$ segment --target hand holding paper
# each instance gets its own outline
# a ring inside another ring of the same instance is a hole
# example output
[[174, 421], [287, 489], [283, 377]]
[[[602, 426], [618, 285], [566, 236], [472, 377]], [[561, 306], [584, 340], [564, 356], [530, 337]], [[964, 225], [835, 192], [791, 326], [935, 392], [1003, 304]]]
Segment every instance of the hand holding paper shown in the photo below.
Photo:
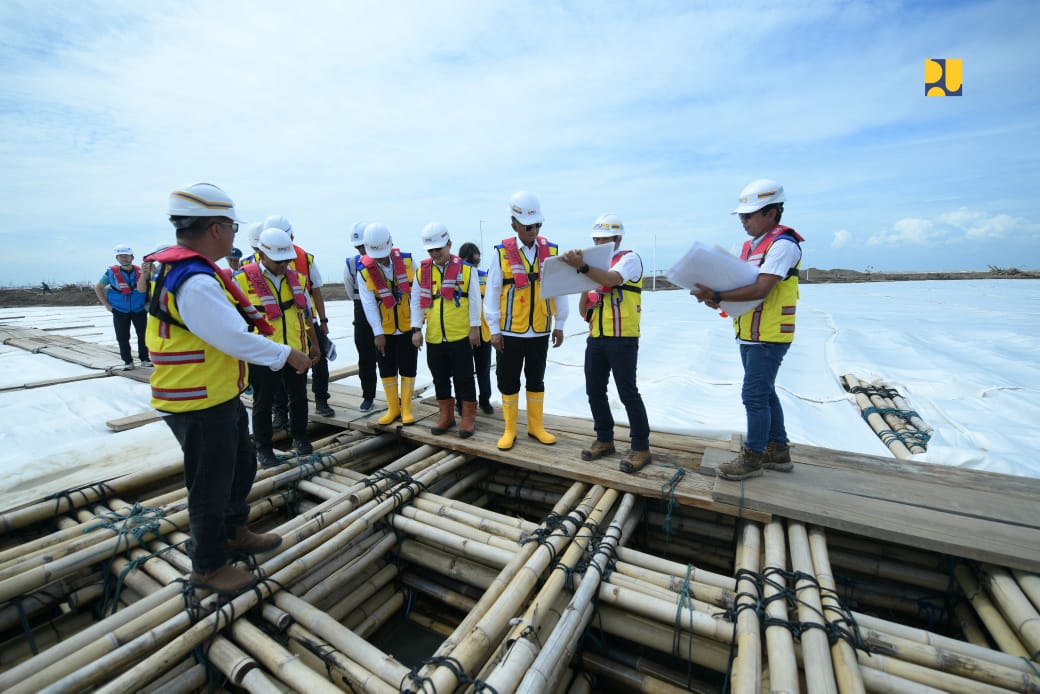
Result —
[[[758, 272], [756, 267], [741, 260], [719, 247], [711, 248], [696, 241], [681, 259], [666, 273], [667, 278], [675, 284], [688, 289], [693, 289], [696, 283], [721, 292], [752, 284], [757, 280]], [[722, 301], [721, 309], [735, 318], [757, 307], [762, 301]]]

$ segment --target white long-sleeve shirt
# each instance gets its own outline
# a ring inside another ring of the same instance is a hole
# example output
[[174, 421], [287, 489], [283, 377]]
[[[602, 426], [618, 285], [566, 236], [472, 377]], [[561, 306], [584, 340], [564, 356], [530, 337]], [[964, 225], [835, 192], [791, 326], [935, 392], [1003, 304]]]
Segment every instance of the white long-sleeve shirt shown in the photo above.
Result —
[[[481, 327], [481, 306], [479, 277], [476, 267], [471, 269], [468, 284], [464, 291], [467, 292], [469, 327]], [[418, 289], [418, 266], [415, 280], [410, 298], [411, 328], [421, 328], [424, 320], [427, 309], [422, 309], [420, 305], [421, 299]], [[440, 271], [442, 279], [446, 266], [434, 265]]]
[[[501, 312], [500, 308], [503, 285], [503, 276], [497, 252], [489, 268], [486, 282], [484, 304], [484, 315], [492, 335], [503, 334], [500, 326]], [[562, 296], [553, 299], [556, 311], [552, 328], [562, 330], [569, 314], [568, 297]], [[519, 251], [523, 253], [529, 264], [533, 265], [537, 256], [537, 247], [534, 243], [530, 248], [518, 242]], [[531, 326], [524, 334], [508, 332], [504, 333], [515, 337], [536, 337], [546, 334], [535, 332]]]
[[[378, 299], [373, 291], [369, 289], [358, 272], [357, 281], [357, 289], [366, 318], [372, 328], [373, 336], [384, 335], [381, 316]], [[383, 274], [388, 286], [391, 284], [392, 268], [392, 263], [384, 266], [377, 261], [375, 265]], [[392, 334], [402, 334], [409, 326], [401, 326], [404, 330], [399, 329]]]
[[276, 343], [259, 334], [248, 332], [248, 325], [234, 306], [229, 301], [218, 281], [210, 275], [196, 274], [184, 281], [175, 294], [178, 310], [188, 330], [220, 351], [246, 362], [265, 366], [277, 371], [284, 366], [292, 349], [287, 345]]

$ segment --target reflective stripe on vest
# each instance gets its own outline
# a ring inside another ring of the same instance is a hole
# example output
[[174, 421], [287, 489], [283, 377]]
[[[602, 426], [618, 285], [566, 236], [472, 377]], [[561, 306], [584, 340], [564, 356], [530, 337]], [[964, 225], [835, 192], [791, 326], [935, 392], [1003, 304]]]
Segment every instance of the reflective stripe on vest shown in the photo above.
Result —
[[[639, 337], [640, 333], [642, 272], [640, 277], [614, 287], [601, 287], [588, 293], [588, 316], [591, 337]], [[617, 251], [612, 257], [611, 267], [615, 266], [623, 256], [631, 252], [627, 250]]]
[[[539, 252], [533, 264], [529, 264], [525, 255], [519, 252], [519, 261], [524, 275], [530, 282], [525, 286], [520, 286], [515, 280], [512, 270], [512, 265], [508, 257], [508, 246], [515, 245], [515, 238], [511, 238], [496, 246], [503, 279], [503, 283], [500, 301], [500, 331], [523, 335], [530, 327], [538, 334], [548, 334], [551, 323], [550, 317], [555, 311], [555, 305], [551, 299], [542, 299], [541, 294], [541, 284], [538, 272], [543, 251], [539, 247]], [[545, 242], [545, 258], [558, 255], [558, 249], [556, 244]]]

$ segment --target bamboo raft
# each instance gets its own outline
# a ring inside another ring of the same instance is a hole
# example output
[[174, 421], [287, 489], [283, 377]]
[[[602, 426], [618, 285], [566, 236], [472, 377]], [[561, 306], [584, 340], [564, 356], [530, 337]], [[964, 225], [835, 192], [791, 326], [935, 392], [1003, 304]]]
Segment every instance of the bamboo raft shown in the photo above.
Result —
[[186, 498], [179, 463], [155, 466], [12, 509], [0, 515], [0, 690], [7, 692], [124, 691], [510, 691], [1040, 692], [1040, 485], [1030, 480], [794, 445], [795, 471], [736, 484], [715, 478], [712, 471], [740, 444], [653, 433], [654, 463], [635, 476], [619, 473], [615, 459], [584, 464], [577, 454], [591, 434], [587, 419], [545, 417], [559, 441], [552, 448], [524, 440], [505, 453], [494, 447], [502, 420], [480, 414], [475, 437], [433, 436], [428, 427], [436, 408], [428, 401], [414, 403], [418, 422], [410, 427], [374, 425], [381, 409], [361, 414], [357, 389], [333, 383], [334, 418], [311, 417], [315, 453], [259, 472], [249, 498], [253, 528], [282, 534], [283, 545], [270, 554], [242, 558], [264, 577], [256, 589], [227, 600], [188, 585]]

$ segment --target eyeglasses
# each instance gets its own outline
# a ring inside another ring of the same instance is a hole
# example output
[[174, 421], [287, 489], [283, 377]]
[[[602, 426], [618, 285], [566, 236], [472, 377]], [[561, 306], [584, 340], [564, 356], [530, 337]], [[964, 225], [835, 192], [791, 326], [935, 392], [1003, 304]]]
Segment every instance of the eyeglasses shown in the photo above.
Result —
[[232, 230], [233, 234], [237, 234], [240, 225], [236, 222], [218, 222], [218, 225], [223, 226], [230, 226]]
[[762, 209], [752, 212], [748, 213], [739, 213], [738, 216], [741, 221], [743, 221], [752, 217], [755, 215], [765, 211]]
[[536, 231], [540, 230], [542, 226], [541, 222], [533, 224], [527, 225], [521, 223], [517, 220], [514, 219], [514, 222], [518, 227], [527, 232]]

